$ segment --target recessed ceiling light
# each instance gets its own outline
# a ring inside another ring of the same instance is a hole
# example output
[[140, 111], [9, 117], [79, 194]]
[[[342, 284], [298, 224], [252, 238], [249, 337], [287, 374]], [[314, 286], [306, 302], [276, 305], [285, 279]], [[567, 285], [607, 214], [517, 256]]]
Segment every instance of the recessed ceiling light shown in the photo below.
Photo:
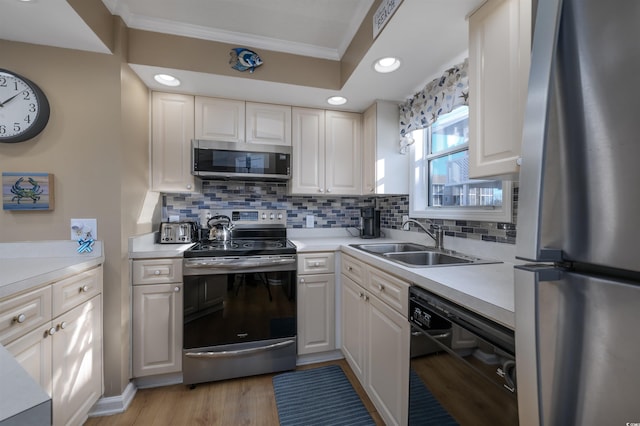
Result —
[[334, 105], [342, 105], [346, 103], [347, 101], [347, 99], [341, 96], [333, 96], [329, 98], [328, 97], [327, 101], [329, 104]]
[[401, 63], [399, 59], [394, 57], [385, 57], [377, 60], [374, 64], [374, 68], [377, 72], [382, 73], [387, 73], [392, 72], [396, 70], [400, 67]]
[[166, 74], [157, 74], [153, 77], [157, 82], [164, 85], [169, 86], [175, 87], [180, 85], [180, 81], [176, 78], [170, 75]]

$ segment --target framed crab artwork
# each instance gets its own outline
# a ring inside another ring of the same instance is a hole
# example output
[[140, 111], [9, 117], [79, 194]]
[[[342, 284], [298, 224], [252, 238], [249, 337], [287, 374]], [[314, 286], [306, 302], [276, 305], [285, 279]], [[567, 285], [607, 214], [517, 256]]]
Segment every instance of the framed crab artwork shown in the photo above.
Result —
[[51, 211], [54, 207], [54, 193], [53, 174], [43, 173], [2, 172], [2, 196], [3, 210], [16, 211]]

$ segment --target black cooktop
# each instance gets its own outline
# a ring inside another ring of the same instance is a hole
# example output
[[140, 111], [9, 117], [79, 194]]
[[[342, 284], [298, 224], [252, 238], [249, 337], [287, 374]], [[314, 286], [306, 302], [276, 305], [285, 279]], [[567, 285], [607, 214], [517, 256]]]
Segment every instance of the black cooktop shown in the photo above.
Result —
[[286, 254], [296, 254], [296, 246], [289, 240], [283, 238], [281, 239], [232, 239], [227, 241], [205, 240], [198, 242], [184, 252], [184, 258], [202, 257], [233, 256], [267, 255]]

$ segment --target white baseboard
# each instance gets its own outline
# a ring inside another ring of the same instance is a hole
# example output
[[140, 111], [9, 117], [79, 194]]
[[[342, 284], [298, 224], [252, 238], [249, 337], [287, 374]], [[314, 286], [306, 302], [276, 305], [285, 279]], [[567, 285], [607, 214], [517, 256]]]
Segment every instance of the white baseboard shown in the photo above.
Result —
[[90, 417], [95, 417], [112, 415], [122, 413], [126, 410], [132, 401], [137, 391], [137, 389], [133, 382], [129, 382], [124, 391], [121, 395], [100, 398], [93, 406], [88, 415]]
[[304, 365], [323, 362], [336, 360], [345, 358], [341, 351], [339, 349], [331, 351], [314, 354], [299, 355], [297, 358], [296, 365]]
[[139, 378], [134, 379], [136, 387], [139, 389], [153, 388], [178, 384], [183, 384], [183, 377], [182, 373], [168, 373], [170, 374], [157, 375]]

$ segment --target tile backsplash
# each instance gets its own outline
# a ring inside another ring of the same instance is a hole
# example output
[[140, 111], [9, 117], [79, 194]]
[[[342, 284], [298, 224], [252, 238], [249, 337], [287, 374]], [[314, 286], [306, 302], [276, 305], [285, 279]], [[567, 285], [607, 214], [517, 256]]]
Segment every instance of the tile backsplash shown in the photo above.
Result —
[[[164, 221], [171, 215], [179, 215], [181, 220], [198, 220], [202, 210], [230, 209], [278, 209], [287, 211], [287, 228], [304, 228], [306, 215], [314, 215], [316, 228], [358, 228], [361, 207], [376, 206], [381, 212], [381, 228], [401, 229], [402, 216], [408, 214], [409, 206], [409, 196], [353, 196], [325, 197], [289, 195], [286, 183], [272, 182], [246, 182], [202, 181], [202, 192], [185, 194], [163, 194], [162, 199], [163, 204], [162, 215]], [[434, 219], [433, 222], [442, 226], [448, 236], [514, 244], [516, 235], [515, 225], [518, 191], [515, 187], [513, 196], [514, 218], [513, 223], [501, 223]]]

